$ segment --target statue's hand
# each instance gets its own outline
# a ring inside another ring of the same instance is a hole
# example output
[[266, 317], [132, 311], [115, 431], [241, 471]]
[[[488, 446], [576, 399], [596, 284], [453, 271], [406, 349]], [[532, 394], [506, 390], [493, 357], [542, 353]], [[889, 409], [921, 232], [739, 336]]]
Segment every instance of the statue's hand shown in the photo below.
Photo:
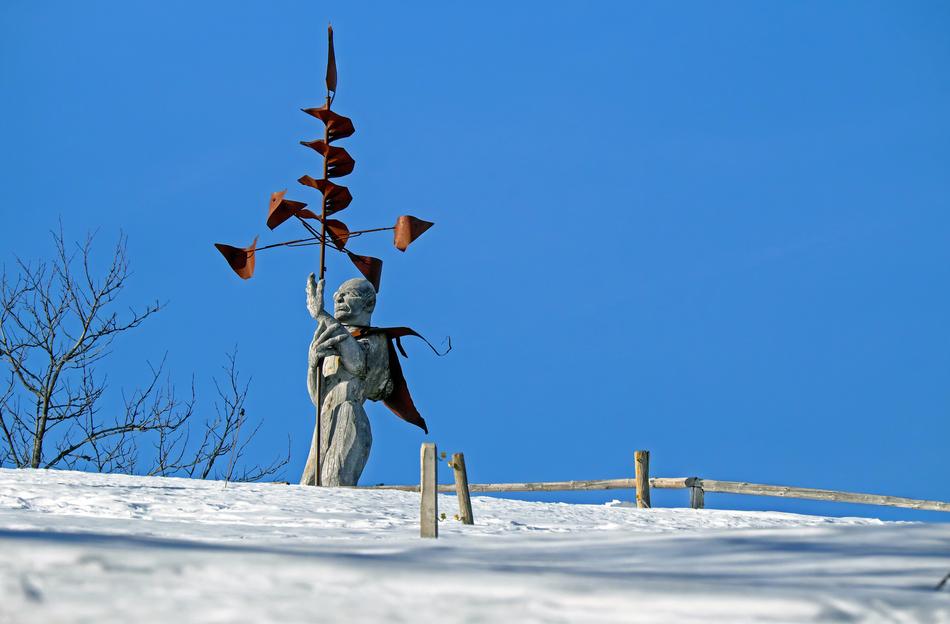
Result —
[[310, 346], [309, 362], [312, 367], [324, 358], [335, 355], [339, 356], [344, 368], [352, 374], [361, 377], [366, 371], [366, 354], [358, 342], [341, 323], [332, 317], [324, 315], [319, 322]]
[[352, 338], [343, 326], [331, 319], [324, 319], [327, 323], [321, 323], [315, 332], [311, 345], [311, 358], [324, 358], [331, 355], [339, 355], [339, 344], [348, 338]]
[[315, 278], [315, 274], [311, 273], [307, 280], [306, 292], [307, 294], [307, 307], [310, 314], [316, 321], [329, 315], [324, 309], [324, 286], [325, 280], [321, 279], [318, 283]]

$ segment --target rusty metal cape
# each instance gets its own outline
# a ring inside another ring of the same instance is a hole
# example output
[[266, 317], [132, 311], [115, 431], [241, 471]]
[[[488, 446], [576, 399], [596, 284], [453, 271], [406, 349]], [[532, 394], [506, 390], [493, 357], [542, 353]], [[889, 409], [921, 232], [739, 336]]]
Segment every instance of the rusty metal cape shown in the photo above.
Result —
[[408, 335], [417, 337], [423, 340], [435, 353], [440, 354], [425, 338], [409, 327], [358, 327], [351, 330], [351, 335], [357, 338], [378, 334], [386, 335], [389, 358], [389, 369], [393, 387], [392, 391], [383, 401], [385, 405], [399, 417], [409, 423], [419, 427], [428, 434], [427, 425], [415, 406], [409, 391], [396, 350], [404, 357], [408, 357], [401, 343], [401, 338]]

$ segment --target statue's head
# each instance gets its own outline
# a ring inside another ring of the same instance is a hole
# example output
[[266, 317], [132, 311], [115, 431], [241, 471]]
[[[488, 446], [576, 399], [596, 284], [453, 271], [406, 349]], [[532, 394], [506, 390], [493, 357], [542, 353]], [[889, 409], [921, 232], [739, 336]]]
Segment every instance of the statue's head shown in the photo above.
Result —
[[368, 280], [361, 278], [354, 278], [343, 283], [333, 295], [334, 311], [334, 317], [341, 322], [348, 325], [368, 326], [376, 303], [376, 291]]

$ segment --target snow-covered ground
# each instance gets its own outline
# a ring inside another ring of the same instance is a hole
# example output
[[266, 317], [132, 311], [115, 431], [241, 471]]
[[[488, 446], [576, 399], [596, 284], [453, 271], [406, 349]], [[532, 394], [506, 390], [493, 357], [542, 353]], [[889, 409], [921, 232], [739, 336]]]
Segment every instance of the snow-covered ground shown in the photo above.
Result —
[[675, 509], [640, 510], [626, 506], [537, 503], [477, 497], [473, 501], [476, 526], [464, 526], [450, 518], [457, 512], [453, 496], [440, 496], [439, 505], [449, 518], [440, 524], [440, 540], [418, 539], [418, 494], [398, 492], [243, 484], [69, 472], [0, 470], [0, 623], [25, 622], [254, 622], [732, 622], [950, 622], [950, 588], [934, 592], [935, 585], [950, 569], [950, 525], [895, 523], [759, 512]]

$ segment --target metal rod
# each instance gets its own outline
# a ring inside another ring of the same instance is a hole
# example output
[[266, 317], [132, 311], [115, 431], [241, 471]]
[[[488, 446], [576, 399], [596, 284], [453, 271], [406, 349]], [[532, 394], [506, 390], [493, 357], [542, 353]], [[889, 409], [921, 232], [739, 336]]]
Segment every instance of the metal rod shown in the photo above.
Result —
[[[303, 225], [311, 232], [312, 236], [310, 237], [275, 243], [255, 248], [254, 253], [261, 251], [281, 247], [295, 247], [321, 244], [321, 236], [319, 232], [300, 217], [298, 217]], [[382, 231], [394, 230], [396, 227], [385, 227], [354, 231], [347, 234], [350, 239], [366, 233], [370, 233]], [[329, 240], [329, 246], [338, 252], [344, 250]]]
[[325, 234], [321, 237], [321, 236], [312, 225], [311, 226], [308, 222], [298, 215], [295, 215], [299, 222], [312, 234], [315, 241], [325, 240], [326, 237]]
[[[315, 458], [314, 467], [315, 472], [314, 481], [315, 486], [321, 486], [322, 411], [323, 393], [323, 375], [322, 371], [323, 359], [319, 358], [317, 364], [318, 368], [317, 387]], [[320, 244], [319, 279], [324, 281], [326, 269], [325, 263], [326, 249], [326, 218], [327, 200], [326, 193], [322, 193], [321, 208], [321, 225]], [[329, 149], [324, 159], [323, 176], [324, 181], [329, 181], [328, 171]], [[329, 147], [329, 123], [325, 123], [324, 143]], [[329, 86], [326, 97], [326, 106], [329, 111], [331, 102]]]
[[370, 233], [375, 232], [395, 230], [395, 226], [388, 227], [384, 227], [361, 230], [354, 231], [349, 233], [350, 237], [358, 236], [365, 233]]
[[285, 246], [291, 246], [303, 243], [315, 243], [319, 241], [316, 236], [305, 238], [271, 244], [254, 249], [254, 253], [264, 250]]

